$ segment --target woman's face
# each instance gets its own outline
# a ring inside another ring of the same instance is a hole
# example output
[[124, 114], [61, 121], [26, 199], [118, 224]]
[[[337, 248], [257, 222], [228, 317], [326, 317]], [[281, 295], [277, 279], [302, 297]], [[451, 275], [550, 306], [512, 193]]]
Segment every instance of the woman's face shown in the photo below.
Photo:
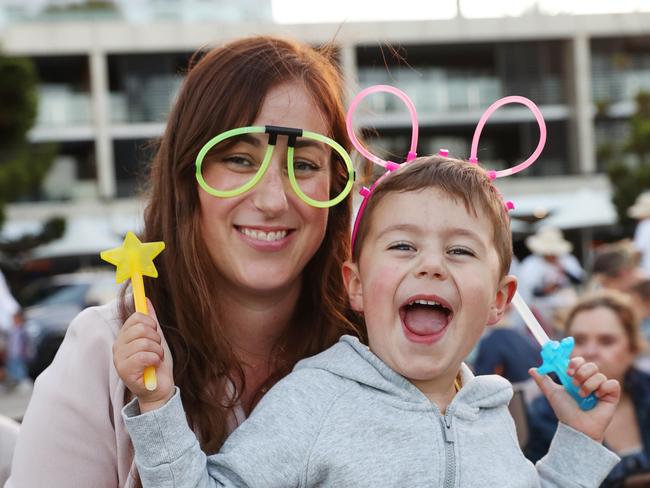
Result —
[[[232, 198], [215, 198], [198, 187], [200, 205], [202, 234], [213, 260], [229, 291], [251, 293], [257, 295], [283, 293], [300, 285], [300, 277], [304, 268], [320, 246], [325, 234], [328, 218], [328, 210], [315, 208], [302, 201], [292, 190], [287, 175], [287, 136], [279, 136], [269, 168], [259, 183], [246, 193]], [[304, 86], [298, 83], [286, 83], [271, 89], [267, 94], [253, 126], [271, 125], [304, 129], [326, 135], [330, 133], [328, 123]], [[256, 141], [248, 148], [244, 148], [229, 164], [245, 164], [249, 153], [266, 149], [268, 137], [264, 134], [257, 135], [260, 147], [255, 147]], [[331, 177], [329, 167], [321, 181], [323, 200], [327, 199]], [[203, 171], [207, 180], [211, 177], [209, 167]]]
[[602, 306], [578, 312], [574, 317], [567, 332], [575, 338], [575, 346], [572, 356], [582, 356], [588, 361], [594, 362], [607, 377], [622, 381], [625, 374], [635, 359], [635, 354], [631, 349], [630, 341], [618, 316], [613, 310], [608, 307]]

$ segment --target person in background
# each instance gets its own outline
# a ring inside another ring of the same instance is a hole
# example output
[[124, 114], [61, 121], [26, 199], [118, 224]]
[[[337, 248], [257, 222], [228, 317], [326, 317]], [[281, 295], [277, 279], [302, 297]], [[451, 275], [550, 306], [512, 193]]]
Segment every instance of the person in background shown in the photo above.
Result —
[[[605, 432], [604, 443], [622, 458], [604, 482], [603, 487], [618, 487], [627, 477], [650, 470], [650, 375], [637, 367], [634, 362], [645, 347], [645, 343], [639, 332], [639, 323], [630, 297], [615, 290], [601, 290], [584, 296], [569, 312], [566, 323], [566, 334], [575, 337], [573, 356], [582, 356], [588, 361], [594, 362], [607, 377], [617, 379], [622, 385], [623, 393], [611, 423]], [[557, 425], [557, 419], [546, 397], [540, 396], [530, 404], [529, 416], [529, 441], [524, 451], [527, 457], [534, 462], [546, 454]]]
[[10, 386], [31, 387], [31, 381], [28, 380], [28, 374], [27, 365], [30, 358], [28, 336], [25, 327], [25, 320], [22, 313], [15, 314], [14, 324], [8, 333], [7, 350], [7, 366], [8, 382]]
[[529, 369], [540, 365], [540, 347], [534, 339], [523, 330], [513, 325], [510, 321], [516, 312], [509, 305], [509, 309], [503, 320], [496, 325], [487, 329], [480, 341], [473, 362], [473, 370], [476, 375], [498, 374], [512, 383], [520, 383], [530, 380]]
[[632, 286], [640, 280], [643, 276], [643, 272], [639, 266], [640, 255], [633, 243], [629, 240], [624, 240], [613, 243], [602, 245], [596, 249], [593, 259], [591, 269], [591, 278], [587, 286], [587, 290], [592, 291], [602, 288], [615, 289], [624, 292], [628, 292]]
[[641, 266], [650, 277], [650, 190], [640, 194], [637, 198], [634, 205], [629, 208], [627, 212], [628, 216], [638, 220], [634, 235], [634, 241], [635, 245], [641, 254]]
[[641, 329], [646, 341], [650, 341], [650, 278], [648, 279], [644, 279], [639, 281], [631, 287], [630, 292], [635, 302], [641, 322]]
[[12, 294], [6, 281], [4, 274], [0, 270], [0, 333], [8, 333], [15, 321], [16, 317], [20, 310], [20, 306]]
[[6, 364], [7, 358], [7, 346], [8, 336], [13, 327], [20, 309], [20, 306], [13, 296], [9, 288], [4, 275], [0, 269], [0, 382], [7, 378]]
[[19, 424], [12, 419], [4, 415], [0, 414], [0, 487], [3, 486], [9, 477], [12, 460], [16, 441], [19, 431]]
[[532, 254], [523, 259], [518, 270], [519, 292], [532, 309], [551, 336], [559, 325], [559, 314], [574, 304], [577, 296], [574, 288], [583, 282], [584, 272], [579, 262], [571, 253], [573, 245], [565, 239], [561, 231], [553, 227], [542, 227], [533, 235], [526, 238], [526, 245], [531, 250]]

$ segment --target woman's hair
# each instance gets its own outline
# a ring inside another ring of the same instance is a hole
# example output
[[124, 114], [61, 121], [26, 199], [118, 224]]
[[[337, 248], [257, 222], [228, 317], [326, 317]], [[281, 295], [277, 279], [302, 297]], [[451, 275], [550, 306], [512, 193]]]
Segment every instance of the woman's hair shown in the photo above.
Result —
[[584, 295], [568, 312], [565, 323], [566, 332], [569, 333], [573, 321], [579, 313], [602, 307], [609, 309], [616, 314], [621, 324], [628, 339], [631, 352], [636, 353], [642, 351], [645, 347], [644, 341], [641, 335], [639, 320], [631, 299], [628, 295], [616, 290], [610, 289], [604, 289]]
[[373, 214], [383, 198], [392, 193], [401, 193], [417, 191], [429, 188], [436, 188], [464, 205], [468, 212], [477, 215], [479, 210], [483, 212], [493, 226], [492, 238], [500, 263], [500, 277], [505, 276], [509, 270], [513, 254], [511, 233], [509, 225], [509, 217], [505, 209], [504, 201], [485, 171], [480, 166], [460, 160], [435, 155], [415, 159], [386, 177], [375, 187], [365, 208], [358, 229], [353, 250], [353, 261], [358, 262], [364, 242], [370, 229]]
[[650, 302], [650, 278], [646, 278], [639, 281], [631, 287], [630, 292], [637, 295], [641, 300], [643, 302]]
[[[244, 385], [244, 373], [227, 339], [223, 324], [228, 319], [220, 314], [217, 271], [202, 235], [200, 222], [199, 187], [195, 178], [195, 158], [201, 147], [214, 136], [229, 129], [252, 125], [270, 89], [286, 82], [296, 82], [302, 84], [320, 110], [330, 130], [329, 136], [348, 149], [350, 145], [346, 130], [341, 77], [333, 62], [331, 48], [316, 49], [293, 41], [271, 37], [259, 36], [234, 41], [193, 58], [152, 163], [143, 241], [165, 241], [166, 249], [156, 260], [159, 277], [145, 281], [148, 295], [155, 307], [157, 316], [173, 355], [175, 383], [181, 388], [183, 404], [191, 427], [197, 434], [203, 450], [210, 454], [218, 451], [227, 436], [226, 419], [239, 398], [229, 398], [224, 379], [228, 378], [235, 385]], [[349, 198], [330, 209], [324, 241], [304, 269], [301, 295], [287, 331], [277, 348], [283, 351], [282, 358], [276, 361], [271, 375], [257, 391], [256, 400], [260, 398], [263, 391], [289, 372], [298, 360], [320, 352], [337, 341], [343, 333], [358, 333], [346, 316], [347, 298], [340, 273], [342, 264], [349, 255], [351, 202]], [[344, 166], [333, 164], [331, 192], [338, 195], [349, 177]], [[126, 319], [133, 309], [122, 298], [122, 318]]]

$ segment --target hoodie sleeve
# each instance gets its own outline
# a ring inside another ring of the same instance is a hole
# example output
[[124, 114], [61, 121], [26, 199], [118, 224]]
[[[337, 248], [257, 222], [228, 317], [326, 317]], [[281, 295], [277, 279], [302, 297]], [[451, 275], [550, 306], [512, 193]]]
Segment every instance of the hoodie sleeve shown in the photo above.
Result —
[[571, 488], [598, 487], [620, 460], [618, 456], [599, 443], [593, 440], [584, 434], [560, 422], [547, 454], [536, 465], [542, 488]]
[[327, 404], [328, 392], [313, 391], [320, 388], [318, 382], [301, 380], [301, 374], [294, 372], [276, 385], [262, 400], [253, 413], [228, 439], [218, 454], [207, 456], [203, 453], [195, 435], [188, 426], [178, 390], [166, 405], [153, 411], [140, 415], [136, 400], [124, 407], [123, 414], [128, 432], [131, 436], [135, 450], [135, 460], [144, 488], [227, 487], [280, 488], [301, 486], [312, 444], [315, 440]]

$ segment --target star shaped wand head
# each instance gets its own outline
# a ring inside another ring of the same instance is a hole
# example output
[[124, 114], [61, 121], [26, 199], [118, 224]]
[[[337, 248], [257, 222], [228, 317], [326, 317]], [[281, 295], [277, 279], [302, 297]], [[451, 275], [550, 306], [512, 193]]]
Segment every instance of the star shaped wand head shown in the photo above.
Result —
[[104, 251], [99, 254], [101, 258], [117, 267], [116, 274], [116, 280], [118, 284], [137, 274], [156, 278], [158, 274], [154, 264], [153, 260], [158, 254], [164, 250], [165, 245], [162, 241], [146, 243], [142, 243], [135, 234], [129, 231], [127, 234], [121, 247], [116, 248]]

